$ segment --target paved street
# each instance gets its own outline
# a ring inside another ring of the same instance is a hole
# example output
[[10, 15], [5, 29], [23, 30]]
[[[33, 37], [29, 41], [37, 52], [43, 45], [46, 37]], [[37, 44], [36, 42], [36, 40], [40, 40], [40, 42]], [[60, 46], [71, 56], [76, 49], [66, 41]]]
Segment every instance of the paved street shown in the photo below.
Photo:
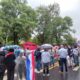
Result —
[[[42, 73], [36, 74], [36, 80], [80, 80], [80, 70], [76, 71], [74, 71], [70, 69], [69, 68], [68, 73], [64, 73], [64, 74], [59, 73], [59, 69], [57, 68], [53, 68], [55, 69], [51, 69], [50, 72], [50, 76], [48, 77], [44, 77], [43, 78]], [[4, 79], [4, 80], [8, 80], [6, 78], [6, 75]], [[16, 77], [15, 80], [17, 80]], [[24, 78], [24, 80], [25, 80], [25, 79]]]
[[76, 71], [72, 71], [71, 69], [67, 72], [69, 73], [65, 73], [63, 74], [59, 73], [59, 72], [58, 68], [54, 68], [56, 69], [50, 70], [50, 76], [48, 77], [43, 77], [42, 74], [36, 74], [36, 80], [80, 80], [80, 70]]

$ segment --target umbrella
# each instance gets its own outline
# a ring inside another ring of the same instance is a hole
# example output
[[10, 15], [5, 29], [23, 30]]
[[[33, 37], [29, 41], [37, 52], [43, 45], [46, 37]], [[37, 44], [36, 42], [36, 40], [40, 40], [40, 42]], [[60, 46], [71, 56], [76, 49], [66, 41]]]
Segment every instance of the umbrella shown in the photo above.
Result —
[[50, 44], [45, 44], [41, 45], [41, 48], [50, 48], [54, 47]]
[[5, 51], [5, 54], [9, 53], [6, 51], [11, 48], [15, 49], [14, 50], [14, 54], [17, 55], [17, 53], [19, 53], [21, 51], [20, 48], [21, 50], [20, 46], [16, 45], [7, 45], [5, 46], [0, 48], [0, 51]]
[[28, 48], [30, 50], [36, 50], [37, 49], [37, 45], [34, 43], [30, 42], [26, 42], [23, 44], [22, 45], [26, 50]]
[[21, 47], [17, 45], [9, 45], [7, 46], [1, 47], [1, 49], [6, 50], [11, 49], [9, 48], [18, 49]]

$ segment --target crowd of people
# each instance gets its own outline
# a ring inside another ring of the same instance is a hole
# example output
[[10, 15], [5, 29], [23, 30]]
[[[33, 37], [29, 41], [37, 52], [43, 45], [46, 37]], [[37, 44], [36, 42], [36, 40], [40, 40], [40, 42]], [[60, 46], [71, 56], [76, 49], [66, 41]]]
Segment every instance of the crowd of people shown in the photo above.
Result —
[[53, 66], [54, 68], [54, 63], [58, 62], [60, 71], [58, 72], [63, 73], [64, 71], [64, 66], [65, 68], [65, 72], [68, 72], [68, 66], [70, 68], [71, 66], [72, 69], [76, 67], [79, 67], [79, 60], [80, 50], [80, 46], [75, 45], [73, 46], [59, 45], [61, 46], [53, 46], [53, 48], [49, 49], [40, 50], [40, 48], [35, 51], [35, 55], [36, 63], [37, 73], [40, 73], [40, 70], [43, 69], [43, 77], [45, 75], [49, 75], [47, 76], [51, 75], [49, 73], [49, 67]]
[[[68, 67], [73, 67], [71, 68], [78, 67], [79, 65], [79, 60], [80, 50], [80, 46], [75, 45], [73, 46], [59, 45], [61, 46], [54, 46], [51, 48], [43, 48], [39, 47], [34, 51], [35, 63], [36, 72], [39, 73], [40, 73], [41, 70], [43, 70], [43, 76], [47, 76], [51, 75], [49, 73], [49, 67], [54, 67], [54, 66], [57, 61], [59, 65], [59, 69], [60, 71], [58, 72], [63, 73], [64, 71], [64, 65], [65, 67], [65, 72], [68, 72]], [[25, 62], [27, 57], [31, 52], [28, 48], [26, 50], [22, 49], [21, 51], [17, 51], [16, 49], [16, 55], [14, 54], [15, 52], [15, 50], [11, 48], [8, 51], [7, 49], [7, 53], [4, 51], [0, 51], [0, 80], [3, 80], [3, 78], [5, 74], [5, 70], [7, 70], [7, 80], [14, 80], [14, 75], [16, 72], [17, 76], [17, 80], [21, 79], [19, 80], [21, 80], [24, 78], [22, 77], [26, 78], [26, 66]], [[24, 73], [24, 76], [23, 75]]]
[[4, 51], [0, 51], [0, 80], [4, 80], [3, 79], [5, 75], [6, 70], [7, 71], [6, 75], [7, 73], [7, 80], [14, 80], [15, 72], [17, 74], [16, 78], [17, 76], [17, 80], [20, 80], [18, 79], [22, 80], [23, 76], [23, 73], [25, 78], [26, 76], [26, 67], [25, 63], [26, 59], [26, 56], [24, 56], [24, 51], [18, 51], [18, 52], [15, 56], [15, 50], [12, 48], [8, 49], [10, 50]]

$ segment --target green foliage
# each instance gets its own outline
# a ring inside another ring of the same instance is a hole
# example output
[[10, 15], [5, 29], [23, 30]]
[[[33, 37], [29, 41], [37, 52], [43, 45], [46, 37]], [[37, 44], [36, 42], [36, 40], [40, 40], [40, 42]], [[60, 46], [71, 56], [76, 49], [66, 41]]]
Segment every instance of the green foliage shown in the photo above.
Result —
[[[56, 3], [52, 5], [46, 6], [41, 6], [39, 7], [35, 10], [31, 8], [28, 4], [26, 0], [1, 0], [0, 5], [0, 41], [6, 44], [10, 44], [15, 43], [13, 44], [18, 44], [18, 41], [21, 40], [29, 41], [29, 40], [39, 44], [46, 43], [51, 43], [51, 44], [55, 43], [59, 43], [63, 42], [64, 38], [66, 41], [66, 42], [71, 44], [71, 42], [69, 42], [69, 40], [74, 42], [74, 40], [71, 35], [69, 36], [68, 35], [71, 31], [73, 32], [75, 31], [71, 29], [71, 28], [73, 24], [71, 23], [73, 23], [71, 18], [67, 16], [63, 18], [60, 15], [59, 17], [60, 11], [60, 9], [59, 4]], [[33, 33], [35, 36], [32, 40], [32, 35]], [[36, 35], [34, 34], [34, 33], [35, 31]], [[67, 35], [68, 37], [66, 37]]]
[[36, 37], [37, 37], [38, 41], [42, 44], [43, 43], [58, 43], [58, 44], [62, 42], [63, 39], [61, 38], [65, 36], [63, 35], [70, 33], [70, 31], [72, 31], [71, 27], [72, 25], [72, 19], [71, 18], [67, 16], [63, 18], [59, 16], [60, 10], [60, 8], [58, 4], [56, 2], [55, 4], [47, 6], [42, 6], [38, 7], [37, 11], [38, 17], [37, 16], [38, 22], [38, 27], [36, 29], [37, 34], [38, 33]]
[[75, 43], [76, 43], [76, 39], [71, 36], [71, 34], [68, 34], [64, 36], [65, 40], [64, 42], [67, 44], [72, 45]]
[[36, 12], [29, 6], [28, 5], [26, 1], [27, 0], [1, 0], [0, 5], [1, 6], [0, 9], [0, 25], [2, 26], [0, 26], [2, 30], [2, 34], [0, 34], [4, 36], [1, 36], [5, 42], [6, 43], [10, 41], [10, 42], [13, 41], [15, 45], [17, 42], [18, 44], [18, 40], [21, 39], [28, 40], [31, 36], [31, 32], [32, 34], [34, 27], [35, 29], [36, 23]]
[[[38, 19], [37, 17], [38, 21], [38, 26], [36, 30], [37, 33], [38, 31], [38, 33], [37, 37], [41, 44], [42, 43], [50, 43], [54, 40], [51, 38], [53, 34], [52, 33], [52, 22], [54, 17], [59, 15], [59, 7], [56, 3], [55, 5], [51, 5], [46, 7], [47, 6], [41, 6], [37, 9]], [[57, 6], [56, 7], [56, 5], [57, 5]], [[58, 10], [57, 11], [57, 9], [58, 9]]]

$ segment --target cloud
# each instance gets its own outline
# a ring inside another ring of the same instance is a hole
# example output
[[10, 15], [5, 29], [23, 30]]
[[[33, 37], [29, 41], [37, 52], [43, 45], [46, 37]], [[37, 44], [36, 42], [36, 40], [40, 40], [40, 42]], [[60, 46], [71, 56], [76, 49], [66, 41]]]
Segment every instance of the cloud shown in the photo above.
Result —
[[[74, 6], [75, 7], [67, 11], [61, 12], [61, 15], [64, 16], [70, 16], [72, 18], [73, 22], [73, 27], [75, 31], [76, 29], [76, 34], [75, 32], [74, 37], [77, 37], [75, 38], [80, 39], [80, 21], [79, 23], [80, 19], [80, 5], [77, 1], [77, 4]], [[79, 1], [80, 0], [78, 0], [78, 1]]]
[[80, 24], [80, 0], [28, 0], [28, 3], [34, 8], [41, 5], [47, 5], [55, 3], [53, 2], [58, 2], [60, 5], [61, 12], [60, 15], [63, 16], [70, 16], [73, 20], [73, 27], [76, 31], [75, 38], [76, 36], [79, 40], [80, 38], [80, 32], [79, 34], [80, 30], [80, 26], [79, 28]]

